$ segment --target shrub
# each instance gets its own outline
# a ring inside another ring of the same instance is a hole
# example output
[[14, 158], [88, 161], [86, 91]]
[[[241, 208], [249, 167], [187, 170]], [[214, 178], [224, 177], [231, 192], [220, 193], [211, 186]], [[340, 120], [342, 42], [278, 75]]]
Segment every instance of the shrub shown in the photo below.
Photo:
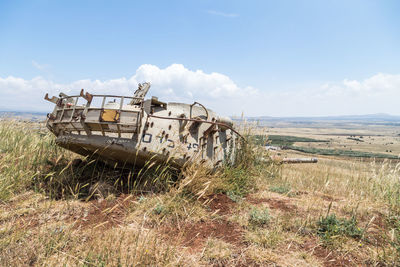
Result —
[[243, 197], [247, 195], [252, 187], [253, 186], [251, 174], [250, 176], [249, 171], [243, 168], [237, 167], [239, 168], [229, 168], [225, 169], [223, 176], [224, 184], [224, 190], [223, 188], [224, 193], [230, 192], [229, 193], [230, 196]]
[[321, 237], [324, 242], [331, 243], [337, 236], [346, 236], [354, 238], [360, 238], [364, 232], [357, 226], [357, 222], [354, 216], [350, 220], [337, 218], [335, 214], [331, 214], [319, 219], [318, 224], [317, 234]]
[[228, 198], [235, 202], [240, 202], [244, 199], [242, 197], [236, 194], [234, 193], [236, 192], [228, 191], [226, 194]]
[[291, 190], [289, 186], [287, 185], [282, 185], [278, 186], [273, 186], [269, 187], [269, 190], [273, 192], [275, 192], [281, 194], [285, 194], [289, 192]]
[[270, 217], [268, 208], [260, 209], [254, 207], [250, 210], [249, 215], [249, 223], [254, 226], [263, 226], [268, 224], [271, 218]]
[[252, 229], [252, 231], [247, 231], [244, 237], [244, 239], [248, 242], [252, 244], [255, 244], [261, 247], [266, 248], [273, 248], [277, 246], [285, 237], [285, 234], [280, 230], [282, 229], [277, 229], [274, 227], [271, 229], [267, 228], [269, 229], [262, 228]]
[[157, 215], [160, 215], [165, 209], [165, 207], [160, 203], [158, 203], [156, 207], [153, 209], [153, 213]]

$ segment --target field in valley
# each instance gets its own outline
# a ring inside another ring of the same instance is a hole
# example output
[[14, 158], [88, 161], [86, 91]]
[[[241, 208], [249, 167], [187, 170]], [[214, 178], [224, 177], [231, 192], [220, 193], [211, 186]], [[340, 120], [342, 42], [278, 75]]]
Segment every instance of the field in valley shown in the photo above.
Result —
[[[44, 266], [210, 266], [303, 266], [400, 265], [400, 165], [397, 157], [400, 153], [400, 127], [395, 125], [370, 125], [345, 123], [341, 125], [307, 123], [295, 124], [291, 123], [253, 126], [251, 130], [244, 127], [240, 131], [248, 134], [277, 136], [275, 143], [283, 142], [288, 149], [267, 152], [264, 147], [249, 143], [244, 149], [236, 166], [228, 166], [212, 174], [200, 166], [188, 166], [179, 174], [165, 166], [157, 169], [150, 165], [141, 170], [119, 170], [108, 167], [97, 161], [83, 158], [56, 146], [53, 138], [40, 123], [33, 122], [1, 121], [0, 126], [0, 266]], [[270, 157], [319, 157], [318, 164], [281, 164], [276, 160], [264, 162], [259, 159]], [[293, 150], [291, 146], [313, 149], [314, 154]], [[286, 139], [281, 136], [308, 138], [307, 142]], [[357, 151], [365, 154], [341, 154], [341, 151]], [[331, 155], [318, 155], [327, 150], [339, 152]], [[376, 159], [367, 156], [373, 154], [384, 155]]]

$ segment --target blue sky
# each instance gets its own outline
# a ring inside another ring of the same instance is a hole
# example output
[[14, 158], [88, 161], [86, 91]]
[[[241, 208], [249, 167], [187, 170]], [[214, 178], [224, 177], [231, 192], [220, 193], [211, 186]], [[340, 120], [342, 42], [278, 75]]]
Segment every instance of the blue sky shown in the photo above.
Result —
[[[11, 99], [18, 94], [26, 94], [32, 102], [30, 106], [24, 108], [47, 110], [38, 96], [44, 90], [56, 93], [56, 87], [76, 92], [80, 89], [73, 86], [84, 80], [88, 90], [105, 90], [104, 85], [97, 87], [92, 83], [98, 79], [101, 83], [125, 78], [130, 81], [124, 88], [117, 87], [121, 82], [109, 84], [114, 91], [123, 91], [143, 77], [152, 80], [154, 91], [168, 100], [192, 101], [198, 98], [218, 111], [227, 114], [240, 114], [243, 110], [250, 115], [333, 115], [383, 112], [400, 114], [393, 98], [400, 97], [400, 25], [400, 1], [358, 1], [354, 0], [340, 1], [225, 1], [219, 0], [177, 1], [11, 1], [0, 0], [0, 98], [0, 109], [19, 109], [18, 104]], [[209, 85], [203, 88], [199, 86], [186, 87], [195, 81]], [[190, 81], [177, 75], [175, 71], [187, 76], [193, 76]], [[167, 77], [157, 83], [156, 73]], [[215, 78], [212, 73], [223, 75]], [[229, 94], [229, 99], [224, 98], [224, 94]], [[195, 76], [200, 70], [203, 75]], [[178, 79], [171, 82], [171, 77]]]

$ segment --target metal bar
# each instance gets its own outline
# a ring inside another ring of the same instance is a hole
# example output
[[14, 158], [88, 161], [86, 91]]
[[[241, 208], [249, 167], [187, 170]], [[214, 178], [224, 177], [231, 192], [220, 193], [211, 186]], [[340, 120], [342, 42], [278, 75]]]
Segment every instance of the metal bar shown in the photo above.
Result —
[[[128, 98], [141, 99], [143, 98], [137, 97], [126, 96], [118, 95], [111, 95], [103, 94], [105, 95], [101, 94], [92, 94], [94, 95], [90, 94], [94, 97], [110, 97], [119, 98], [123, 97]], [[71, 98], [81, 96], [80, 94], [78, 95], [64, 96], [58, 98], [62, 99]]]
[[102, 135], [105, 136], [105, 132], [103, 128], [102, 124], [99, 124], [101, 129]]
[[79, 133], [77, 134], [80, 134], [80, 130], [78, 130], [72, 122], [73, 117], [76, 110], [76, 106], [78, 102], [79, 98], [80, 97], [76, 97], [75, 103], [73, 108], [71, 116], [70, 121], [71, 126]]
[[50, 99], [47, 92], [44, 98], [46, 100], [55, 104], [57, 104], [57, 103], [59, 99], [60, 98], [58, 98], [54, 96], [51, 98]]
[[117, 124], [118, 138], [121, 138], [121, 133], [120, 126], [121, 125]]
[[[120, 106], [118, 111], [119, 113], [119, 122], [121, 119], [121, 112], [123, 105], [124, 100], [124, 96], [123, 95], [120, 99]], [[117, 127], [118, 135], [119, 139], [121, 136], [121, 132], [119, 124], [117, 122]]]
[[[139, 135], [141, 125], [142, 123], [144, 111], [144, 107], [143, 100], [140, 105], [140, 110], [141, 110], [139, 114], [137, 116], [137, 120], [135, 121], [139, 122], [137, 124], [137, 132]], [[147, 119], [146, 120], [147, 122]]]
[[[106, 100], [106, 96], [103, 96], [102, 104], [101, 106], [101, 110], [105, 109], [104, 108], [105, 100]], [[105, 136], [105, 133], [103, 127], [101, 123], [99, 123], [101, 130], [103, 136]], [[100, 122], [101, 116], [102, 113], [100, 112], [99, 122]]]
[[71, 113], [70, 123], [72, 121], [74, 114], [76, 110], [76, 106], [78, 102], [79, 98], [80, 97], [76, 97], [75, 103], [72, 109], [72, 115]]
[[103, 96], [103, 98], [101, 108], [102, 110], [104, 108], [105, 100], [106, 100], [106, 96]]
[[[134, 112], [138, 113], [141, 111], [137, 110], [131, 110], [127, 109], [123, 109], [120, 111], [129, 112]], [[93, 111], [94, 110], [103, 110], [102, 108], [98, 107], [92, 107], [89, 109]], [[110, 109], [112, 109], [111, 107]]]
[[205, 107], [205, 106], [198, 102], [194, 102], [191, 106], [190, 104], [190, 119], [192, 119], [192, 110], [193, 106], [195, 106], [197, 104], [203, 108], [206, 112], [207, 119], [208, 121], [209, 117], [208, 111]]
[[80, 122], [85, 131], [88, 137], [89, 136], [92, 134], [90, 127], [87, 126], [85, 122], [86, 117], [89, 109], [91, 105], [91, 101], [90, 101], [86, 98], [85, 98], [87, 101], [86, 105], [81, 115]]
[[[107, 97], [120, 98], [122, 97], [132, 99], [136, 99], [140, 100], [144, 98], [136, 97], [127, 96], [115, 95], [92, 95], [91, 93], [91, 96], [96, 97]], [[82, 95], [74, 95], [70, 96], [65, 96], [58, 98], [63, 100], [66, 99], [80, 96]]]
[[[112, 123], [112, 125], [128, 126], [135, 126], [138, 124], [134, 123]], [[90, 122], [88, 123], [97, 124], [107, 125], [110, 123], [106, 122]], [[68, 122], [55, 122], [52, 124], [66, 124], [70, 122]]]
[[122, 97], [132, 99], [136, 99], [140, 100], [144, 98], [136, 97], [125, 96], [117, 95], [95, 95], [95, 94], [91, 96], [96, 97], [105, 97], [116, 98], [120, 98]]
[[124, 98], [126, 97], [122, 96], [120, 102], [120, 112], [122, 110], [123, 106]]
[[[65, 106], [67, 105], [62, 105], [62, 110], [60, 117], [60, 121], [64, 120], [63, 119], [64, 112], [65, 110]], [[62, 104], [62, 102], [60, 103]]]

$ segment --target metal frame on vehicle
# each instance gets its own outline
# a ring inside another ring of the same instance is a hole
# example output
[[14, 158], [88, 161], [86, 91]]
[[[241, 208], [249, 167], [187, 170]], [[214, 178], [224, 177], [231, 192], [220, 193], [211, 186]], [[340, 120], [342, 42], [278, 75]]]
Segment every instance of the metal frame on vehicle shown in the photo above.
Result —
[[[55, 97], [49, 98], [47, 94], [45, 99], [56, 104], [56, 107], [52, 114], [48, 114], [48, 119], [49, 125], [55, 132], [60, 133], [61, 131], [65, 133], [71, 133], [76, 132], [81, 135], [83, 131], [88, 135], [99, 135], [108, 136], [108, 133], [117, 133], [119, 138], [124, 133], [131, 133], [134, 135], [140, 132], [140, 129], [144, 111], [143, 106], [144, 98], [114, 95], [93, 95], [88, 93], [84, 94], [82, 90], [80, 95], [69, 96], [62, 94], [59, 98]], [[106, 98], [120, 99], [118, 108], [112, 107], [106, 107]], [[101, 98], [101, 107], [92, 106], [93, 100]], [[115, 115], [114, 119], [105, 118], [107, 112]], [[80, 99], [86, 100], [86, 104], [78, 105]], [[128, 99], [132, 104], [128, 104], [124, 106], [124, 102]]]

